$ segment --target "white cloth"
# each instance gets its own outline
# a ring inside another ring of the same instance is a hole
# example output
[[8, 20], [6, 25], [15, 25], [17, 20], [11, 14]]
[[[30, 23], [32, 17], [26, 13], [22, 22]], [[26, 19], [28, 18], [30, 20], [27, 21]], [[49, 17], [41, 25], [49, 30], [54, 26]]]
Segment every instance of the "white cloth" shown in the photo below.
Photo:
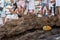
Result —
[[18, 19], [18, 15], [16, 14], [14, 14], [10, 17], [13, 19]]
[[42, 17], [42, 15], [40, 14], [38, 14], [38, 17]]
[[56, 6], [60, 6], [60, 0], [56, 0]]
[[[12, 20], [12, 15], [7, 15], [5, 19], [5, 23], [7, 21], [10, 21]], [[8, 19], [9, 19], [10, 20], [8, 20]]]
[[35, 5], [34, 0], [29, 0], [29, 10], [35, 10]]
[[49, 10], [52, 6], [52, 3], [49, 3]]
[[7, 15], [5, 19], [6, 22], [8, 18], [10, 20], [14, 19], [18, 19], [18, 15], [17, 14], [13, 14], [11, 15]]

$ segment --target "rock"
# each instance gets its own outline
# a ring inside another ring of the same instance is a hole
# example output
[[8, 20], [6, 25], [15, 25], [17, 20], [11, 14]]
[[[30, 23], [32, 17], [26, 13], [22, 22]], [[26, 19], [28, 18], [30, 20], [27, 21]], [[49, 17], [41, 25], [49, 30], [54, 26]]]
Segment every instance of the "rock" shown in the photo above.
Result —
[[[30, 15], [32, 16], [24, 16], [18, 19], [19, 20], [14, 20], [6, 22], [5, 25], [4, 24], [1, 28], [0, 26], [0, 39], [3, 40], [47, 40], [47, 38], [53, 35], [60, 34], [60, 30], [59, 32], [58, 29], [55, 29], [53, 28], [52, 30], [48, 31], [44, 31], [42, 30], [43, 26], [49, 26], [53, 27], [55, 24], [56, 28], [58, 27], [56, 26], [60, 26], [60, 20], [59, 22], [60, 19], [59, 19], [56, 17], [55, 16], [51, 17], [47, 18], [49, 17], [44, 17], [38, 18], [37, 16], [33, 15], [34, 16]], [[60, 29], [60, 28], [59, 27], [59, 29]]]

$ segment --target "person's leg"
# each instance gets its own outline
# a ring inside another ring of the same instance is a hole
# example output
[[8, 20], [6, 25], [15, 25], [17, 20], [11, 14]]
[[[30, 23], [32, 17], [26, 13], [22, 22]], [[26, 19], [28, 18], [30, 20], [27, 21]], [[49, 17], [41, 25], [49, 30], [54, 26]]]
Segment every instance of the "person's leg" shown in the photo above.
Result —
[[20, 12], [23, 17], [24, 14], [24, 8], [21, 8]]
[[2, 17], [3, 24], [5, 24], [5, 17]]
[[1, 16], [3, 24], [5, 24], [5, 19], [6, 15], [2, 13]]
[[56, 15], [60, 14], [59, 13], [59, 7], [56, 7]]
[[60, 14], [60, 5], [58, 9], [59, 9], [59, 16]]
[[29, 11], [30, 15], [34, 15], [34, 10], [32, 9], [30, 10]]

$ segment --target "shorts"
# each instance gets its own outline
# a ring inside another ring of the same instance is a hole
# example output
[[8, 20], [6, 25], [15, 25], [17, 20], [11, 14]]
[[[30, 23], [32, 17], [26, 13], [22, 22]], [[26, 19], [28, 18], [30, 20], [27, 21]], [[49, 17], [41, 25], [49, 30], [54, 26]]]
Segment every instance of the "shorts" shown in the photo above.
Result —
[[18, 19], [18, 15], [13, 14], [11, 15], [7, 15], [6, 18], [9, 19]]

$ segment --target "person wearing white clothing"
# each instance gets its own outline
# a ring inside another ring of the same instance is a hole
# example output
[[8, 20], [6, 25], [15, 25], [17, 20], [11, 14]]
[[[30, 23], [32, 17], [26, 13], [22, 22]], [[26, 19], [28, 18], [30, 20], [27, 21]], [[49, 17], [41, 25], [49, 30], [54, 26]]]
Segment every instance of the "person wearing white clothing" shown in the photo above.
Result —
[[18, 19], [18, 8], [16, 3], [13, 4], [14, 10], [13, 10], [9, 8], [8, 8], [11, 14], [9, 15], [7, 15], [6, 20], [7, 21], [9, 21], [13, 19]]
[[4, 5], [4, 0], [0, 0], [0, 7], [1, 15], [3, 23], [4, 25], [5, 21], [5, 16]]
[[3, 26], [5, 23], [5, 17], [6, 17], [5, 13], [5, 9], [4, 8], [1, 12], [1, 17], [3, 22]]
[[35, 6], [34, 0], [29, 0], [29, 5], [28, 10], [29, 8], [28, 13], [28, 15], [33, 14], [34, 14]]
[[57, 14], [55, 13], [56, 9], [56, 4], [55, 0], [50, 0], [49, 7], [49, 9], [52, 16], [53, 14], [53, 16]]
[[20, 14], [18, 15], [23, 16], [24, 15], [25, 7], [25, 0], [18, 0], [17, 3], [17, 5], [19, 9]]

